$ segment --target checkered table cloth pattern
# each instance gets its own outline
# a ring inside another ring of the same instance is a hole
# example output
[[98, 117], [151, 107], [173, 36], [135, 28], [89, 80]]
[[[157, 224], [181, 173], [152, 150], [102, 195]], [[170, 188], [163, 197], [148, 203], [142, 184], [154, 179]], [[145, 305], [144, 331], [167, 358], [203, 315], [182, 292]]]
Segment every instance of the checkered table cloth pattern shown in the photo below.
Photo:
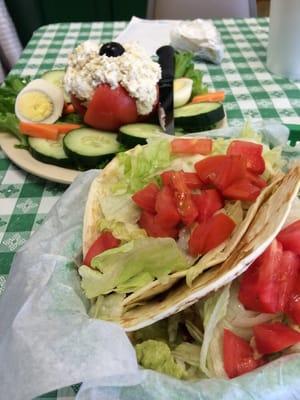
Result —
[[[247, 19], [239, 20], [228, 19], [213, 21], [222, 37], [226, 50], [222, 64], [218, 66], [201, 63], [199, 67], [204, 71], [205, 80], [211, 89], [227, 91], [225, 104], [229, 125], [239, 125], [245, 118], [277, 120], [287, 123], [300, 123], [300, 82], [292, 82], [284, 78], [272, 76], [266, 69], [266, 48], [268, 36], [268, 19]], [[4, 290], [5, 282], [15, 253], [38, 227], [53, 205], [65, 190], [66, 186], [49, 182], [25, 173], [12, 164], [0, 150], [0, 293]], [[108, 41], [119, 34], [126, 26], [125, 22], [97, 23], [70, 23], [54, 24], [42, 27], [36, 31], [13, 70], [14, 74], [37, 76], [50, 69], [64, 67], [67, 56], [74, 46], [87, 39]], [[76, 387], [62, 389], [40, 397], [46, 399], [70, 400], [75, 398]]]

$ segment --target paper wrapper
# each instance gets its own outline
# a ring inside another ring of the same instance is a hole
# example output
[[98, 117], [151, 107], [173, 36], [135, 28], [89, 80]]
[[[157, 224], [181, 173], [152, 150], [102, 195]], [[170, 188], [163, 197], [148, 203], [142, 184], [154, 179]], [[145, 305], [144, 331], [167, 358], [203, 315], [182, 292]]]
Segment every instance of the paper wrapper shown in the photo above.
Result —
[[[76, 261], [80, 255], [83, 212], [90, 184], [99, 171], [90, 171], [81, 175], [64, 194], [53, 208], [45, 222], [17, 253], [8, 279], [6, 289], [0, 300], [0, 400], [27, 400], [47, 392], [84, 381], [76, 399], [115, 400], [204, 399], [208, 400], [223, 399], [296, 399], [300, 392], [300, 357], [293, 355], [280, 359], [253, 372], [232, 380], [211, 379], [194, 382], [183, 382], [155, 372], [139, 369], [136, 361], [135, 352], [125, 333], [118, 325], [108, 322], [90, 319], [87, 314], [87, 303], [81, 291], [79, 277], [76, 268]], [[278, 130], [277, 141], [282, 142], [285, 130]], [[231, 128], [225, 132], [234, 135], [238, 133], [238, 128]]]

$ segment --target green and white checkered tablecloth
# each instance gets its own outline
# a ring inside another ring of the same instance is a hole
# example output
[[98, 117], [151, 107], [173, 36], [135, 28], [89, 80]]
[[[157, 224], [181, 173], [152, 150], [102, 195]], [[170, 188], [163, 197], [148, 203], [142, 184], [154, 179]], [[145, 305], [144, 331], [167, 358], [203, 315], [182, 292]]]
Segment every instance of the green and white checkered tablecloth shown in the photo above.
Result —
[[[225, 104], [229, 125], [240, 124], [245, 118], [277, 120], [287, 123], [300, 123], [300, 82], [292, 82], [286, 79], [274, 76], [266, 70], [266, 48], [268, 36], [268, 19], [249, 19], [239, 20], [228, 19], [214, 21], [221, 35], [226, 49], [224, 58], [220, 66], [201, 63], [200, 67], [205, 73], [205, 80], [212, 90], [224, 89], [226, 93]], [[15, 252], [38, 227], [53, 205], [65, 190], [66, 186], [49, 182], [25, 173], [12, 164], [0, 150], [0, 294], [4, 289], [5, 283]], [[64, 67], [68, 53], [80, 42], [89, 39], [109, 41], [127, 26], [125, 22], [70, 23], [54, 24], [37, 29], [11, 73], [36, 76], [50, 69]], [[70, 400], [74, 398], [76, 389], [71, 386], [40, 397], [46, 399]]]

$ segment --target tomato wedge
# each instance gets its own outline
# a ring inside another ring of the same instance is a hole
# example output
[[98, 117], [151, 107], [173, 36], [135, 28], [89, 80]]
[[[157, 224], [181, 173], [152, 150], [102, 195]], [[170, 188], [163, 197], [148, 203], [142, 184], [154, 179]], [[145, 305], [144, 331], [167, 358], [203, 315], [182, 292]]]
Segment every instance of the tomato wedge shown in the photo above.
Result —
[[239, 376], [243, 374], [251, 371], [264, 363], [261, 359], [254, 359], [254, 353], [251, 347], [247, 341], [227, 329], [224, 329], [223, 344], [223, 351], [224, 367], [225, 371], [229, 378], [233, 378]]
[[216, 189], [207, 189], [198, 194], [192, 194], [192, 198], [198, 210], [198, 217], [197, 219], [199, 223], [208, 219], [217, 211], [223, 207], [224, 203], [222, 197]]
[[148, 236], [155, 237], [171, 237], [175, 239], [177, 238], [178, 234], [178, 230], [175, 228], [168, 227], [164, 227], [159, 223], [156, 220], [156, 215], [151, 214], [147, 211], [143, 210], [140, 217], [139, 222], [139, 226], [145, 230], [147, 232]]
[[197, 224], [193, 230], [190, 237], [189, 242], [189, 251], [191, 255], [195, 256], [207, 253], [207, 252], [216, 247], [227, 239], [235, 228], [235, 223], [230, 217], [223, 213], [218, 213], [213, 215], [210, 219]]
[[260, 144], [255, 143], [246, 141], [234, 140], [230, 144], [227, 150], [227, 155], [243, 155], [246, 159], [246, 165], [248, 170], [253, 172], [257, 174], [262, 174], [265, 169], [265, 164], [264, 160], [262, 156], [263, 146]]
[[142, 189], [137, 192], [132, 196], [132, 200], [141, 208], [152, 213], [155, 213], [155, 205], [157, 196], [159, 192], [159, 187], [154, 183], [150, 183], [147, 185]]
[[271, 354], [275, 352], [281, 351], [299, 342], [300, 342], [300, 333], [283, 324], [279, 322], [273, 323], [265, 323], [254, 326], [253, 328], [256, 346], [258, 351], [262, 354]]
[[195, 166], [196, 171], [201, 181], [205, 184], [210, 184], [221, 191], [233, 183], [233, 182], [244, 178], [246, 171], [246, 163], [245, 159], [241, 156], [236, 156], [218, 155], [214, 156], [208, 157], [196, 163]]
[[176, 139], [172, 140], [171, 145], [171, 152], [175, 154], [198, 154], [207, 155], [211, 153], [212, 149], [212, 139], [206, 138], [202, 138], [198, 139]]
[[91, 265], [91, 262], [94, 257], [109, 249], [117, 247], [121, 244], [120, 240], [116, 238], [112, 235], [112, 233], [107, 231], [100, 234], [100, 235], [94, 242], [89, 249], [83, 261], [83, 264], [89, 266]]
[[89, 104], [86, 112], [84, 116], [84, 122], [89, 125], [97, 129], [101, 129], [111, 131], [117, 131], [121, 125], [137, 122], [138, 118], [138, 114], [135, 99], [131, 97], [125, 89], [120, 85], [113, 89], [107, 84], [100, 84], [97, 88]]
[[248, 201], [254, 201], [259, 195], [262, 189], [258, 187], [253, 184], [248, 180], [245, 178], [234, 182], [223, 190], [222, 194], [227, 198], [230, 199]]
[[292, 319], [296, 324], [300, 324], [300, 278], [299, 273], [295, 281], [295, 285], [291, 294], [290, 295], [285, 307], [285, 311]]
[[174, 189], [174, 196], [178, 212], [181, 218], [182, 222], [186, 225], [190, 225], [198, 216], [198, 212], [197, 208], [192, 199], [191, 193], [189, 189], [186, 184], [185, 179], [184, 173], [181, 171], [175, 171], [172, 175], [171, 179], [172, 181], [172, 185]]
[[300, 220], [297, 221], [289, 225], [284, 229], [280, 232], [277, 238], [282, 244], [285, 250], [289, 250], [294, 252], [300, 256]]
[[157, 224], [161, 225], [164, 227], [175, 227], [180, 221], [180, 216], [175, 203], [174, 194], [172, 190], [169, 186], [164, 186], [157, 195], [155, 206], [155, 210], [157, 214], [155, 219]]
[[[187, 172], [181, 171], [181, 172], [184, 176], [184, 180], [186, 184], [186, 186], [190, 189], [200, 189], [203, 185], [200, 179], [197, 174], [198, 173], [192, 172]], [[164, 185], [168, 185], [172, 187], [173, 187], [172, 182], [172, 175], [173, 175], [175, 171], [173, 170], [162, 172], [161, 177]]]

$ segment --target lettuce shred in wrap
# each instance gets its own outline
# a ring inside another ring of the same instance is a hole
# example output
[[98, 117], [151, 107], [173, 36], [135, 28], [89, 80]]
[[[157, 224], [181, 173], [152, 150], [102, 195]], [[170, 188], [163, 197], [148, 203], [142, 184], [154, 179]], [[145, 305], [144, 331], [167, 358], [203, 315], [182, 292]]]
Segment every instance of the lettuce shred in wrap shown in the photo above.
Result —
[[[182, 155], [172, 154], [169, 138], [152, 138], [146, 146], [137, 146], [132, 153], [118, 153], [117, 158], [116, 169], [113, 176], [102, 183], [101, 191], [106, 194], [99, 199], [102, 214], [99, 220], [95, 221], [99, 234], [109, 230], [115, 238], [121, 241], [121, 246], [106, 251], [92, 259], [90, 267], [83, 265], [78, 269], [82, 279], [81, 284], [86, 296], [92, 301], [91, 315], [96, 318], [117, 319], [120, 314], [121, 304], [125, 297], [145, 287], [155, 280], [159, 281], [166, 285], [171, 274], [181, 271], [186, 271], [195, 265], [196, 259], [187, 253], [188, 235], [185, 228], [181, 230], [177, 241], [171, 238], [156, 238], [148, 237], [145, 230], [139, 227], [138, 222], [141, 212], [140, 208], [133, 202], [131, 196], [151, 182], [161, 185], [161, 179], [160, 174], [164, 171], [172, 170], [190, 172], [194, 171], [194, 164], [206, 157], [202, 155]], [[263, 143], [263, 155], [266, 161], [265, 179], [267, 179], [282, 167], [281, 148], [271, 148]], [[221, 211], [231, 217], [238, 227], [248, 206], [239, 201], [226, 201], [225, 207]], [[225, 154], [232, 139], [219, 138], [214, 140], [212, 154]], [[251, 140], [262, 143], [262, 138], [247, 124], [242, 131], [240, 139]], [[114, 310], [109, 318], [108, 308]], [[210, 257], [208, 253], [203, 256], [203, 260]], [[202, 372], [208, 373], [204, 367]], [[204, 345], [207, 346], [207, 338]], [[112, 296], [110, 300], [106, 298]]]

